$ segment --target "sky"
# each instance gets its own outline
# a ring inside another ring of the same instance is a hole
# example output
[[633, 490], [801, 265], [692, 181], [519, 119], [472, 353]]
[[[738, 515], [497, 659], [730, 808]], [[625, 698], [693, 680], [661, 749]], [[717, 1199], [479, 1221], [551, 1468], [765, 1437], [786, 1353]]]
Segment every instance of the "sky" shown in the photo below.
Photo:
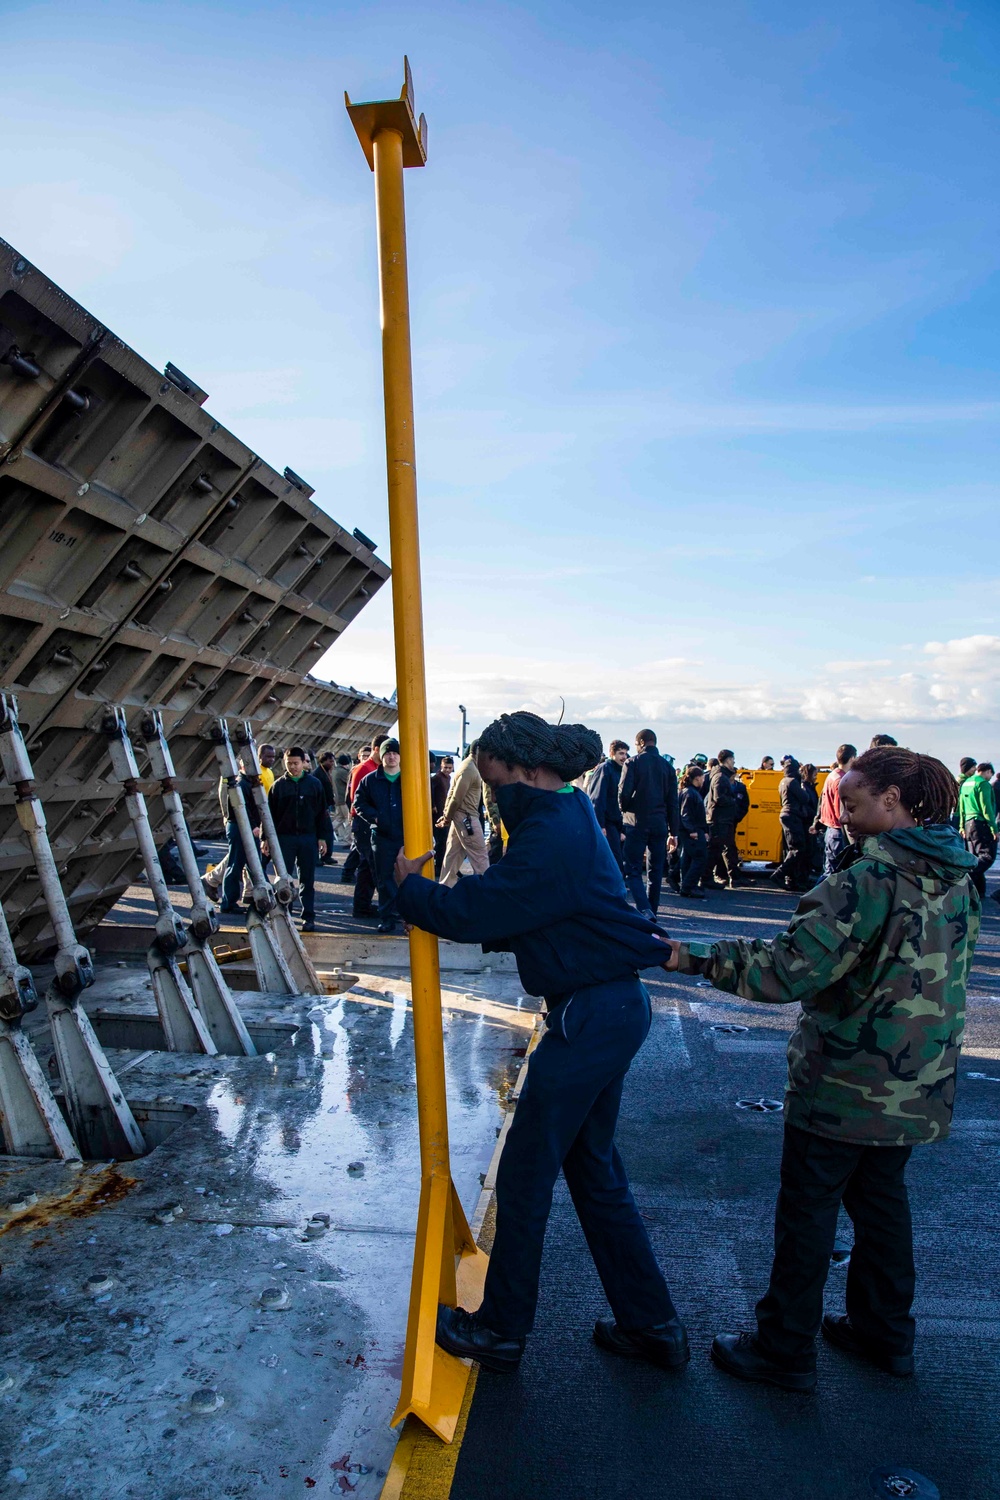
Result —
[[[862, 746], [878, 730], [953, 762], [963, 753], [1000, 761], [1000, 328], [1000, 11], [993, 0], [710, 0], [646, 3], [267, 3], [0, 0], [5, 73], [0, 98], [0, 233], [157, 367], [171, 360], [209, 391], [208, 410], [280, 471], [287, 464], [316, 487], [315, 501], [349, 529], [359, 526], [388, 558], [373, 183], [342, 102], [398, 95], [406, 51], [429, 128], [429, 165], [406, 174], [420, 515], [431, 744], [455, 746], [463, 702], [475, 731], [500, 712], [527, 707], [630, 740], [647, 723], [677, 757], [733, 747], [741, 765], [787, 751], [823, 763], [842, 739]], [[383, 695], [394, 688], [390, 589], [383, 589], [315, 671]]]

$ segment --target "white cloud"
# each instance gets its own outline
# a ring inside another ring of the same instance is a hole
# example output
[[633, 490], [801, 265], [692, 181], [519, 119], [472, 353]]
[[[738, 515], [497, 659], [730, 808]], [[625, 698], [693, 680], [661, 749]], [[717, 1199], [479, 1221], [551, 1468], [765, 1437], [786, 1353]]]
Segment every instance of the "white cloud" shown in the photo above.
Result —
[[565, 697], [568, 716], [599, 724], [629, 721], [713, 723], [831, 723], [879, 721], [907, 724], [1000, 718], [1000, 637], [983, 635], [925, 644], [926, 671], [892, 670], [890, 658], [827, 663], [814, 680], [713, 682], [710, 671], [683, 657], [621, 667], [610, 681], [594, 683], [602, 674], [583, 663], [519, 663], [521, 673], [484, 672], [481, 663], [460, 661], [430, 680], [429, 695], [432, 716], [449, 716], [458, 690], [476, 703], [480, 718], [523, 707], [547, 716], [558, 715], [561, 697]]
[[892, 665], [891, 659], [869, 659], [834, 661], [828, 662], [824, 665], [824, 671], [837, 673], [861, 671], [877, 668], [884, 668]]

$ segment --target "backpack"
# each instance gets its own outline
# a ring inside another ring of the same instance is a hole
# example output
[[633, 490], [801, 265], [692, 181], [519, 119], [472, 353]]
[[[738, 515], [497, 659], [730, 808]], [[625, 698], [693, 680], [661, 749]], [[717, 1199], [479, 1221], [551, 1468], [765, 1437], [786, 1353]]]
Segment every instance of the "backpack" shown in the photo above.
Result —
[[734, 777], [731, 783], [735, 809], [735, 821], [737, 825], [746, 817], [750, 809], [750, 801], [748, 789], [743, 781]]

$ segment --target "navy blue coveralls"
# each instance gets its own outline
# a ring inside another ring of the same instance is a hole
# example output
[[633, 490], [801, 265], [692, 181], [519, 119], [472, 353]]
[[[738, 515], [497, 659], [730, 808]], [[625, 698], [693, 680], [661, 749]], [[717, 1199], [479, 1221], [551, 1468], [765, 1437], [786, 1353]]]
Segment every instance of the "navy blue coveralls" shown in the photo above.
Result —
[[524, 990], [547, 1001], [546, 1031], [532, 1055], [498, 1170], [496, 1232], [479, 1316], [484, 1325], [507, 1338], [529, 1333], [534, 1319], [545, 1229], [556, 1180], [561, 1168], [617, 1324], [627, 1331], [663, 1324], [676, 1313], [638, 1211], [614, 1139], [624, 1077], [650, 1026], [650, 1002], [637, 971], [663, 963], [666, 949], [652, 922], [629, 906], [620, 872], [586, 794], [573, 788], [551, 793], [520, 783], [499, 788], [495, 795], [509, 839], [505, 856], [480, 876], [467, 877], [450, 889], [413, 874], [399, 887], [396, 905], [406, 920], [425, 930], [456, 941], [481, 943], [485, 951], [512, 951]]
[[[669, 760], [662, 756], [655, 745], [646, 745], [626, 763], [619, 785], [619, 802], [624, 818], [624, 860], [626, 881], [639, 911], [655, 917], [659, 904], [668, 836], [677, 836], [679, 832], [679, 800], [676, 774]], [[643, 886], [643, 857], [646, 861], [647, 887]]]
[[624, 872], [623, 842], [624, 836], [624, 825], [618, 797], [622, 768], [612, 756], [597, 768], [587, 790], [599, 825], [605, 833], [610, 847], [620, 869]]
[[360, 781], [355, 794], [354, 814], [368, 825], [372, 834], [372, 850], [378, 894], [378, 915], [384, 921], [394, 920], [396, 889], [394, 874], [394, 862], [403, 842], [402, 782], [399, 773], [390, 779], [381, 765]]

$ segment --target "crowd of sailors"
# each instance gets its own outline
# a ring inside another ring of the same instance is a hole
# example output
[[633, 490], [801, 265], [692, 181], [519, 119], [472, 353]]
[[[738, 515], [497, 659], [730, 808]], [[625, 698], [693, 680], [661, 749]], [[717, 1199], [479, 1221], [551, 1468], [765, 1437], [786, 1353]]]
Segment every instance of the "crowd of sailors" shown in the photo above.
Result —
[[[996, 855], [996, 779], [990, 763], [963, 760], [957, 780], [941, 762], [879, 735], [865, 752], [841, 744], [820, 790], [815, 767], [784, 756], [779, 786], [784, 855], [773, 876], [802, 896], [787, 930], [777, 937], [674, 941], [658, 920], [663, 875], [683, 898], [734, 888], [741, 876], [734, 832], [748, 809], [747, 788], [731, 750], [690, 759], [679, 775], [650, 728], [608, 747], [585, 725], [553, 725], [522, 711], [494, 721], [460, 760], [432, 756], [429, 771], [435, 845], [411, 860], [404, 855], [399, 742], [381, 734], [351, 758], [287, 749], [279, 776], [274, 747], [260, 747], [261, 772], [285, 864], [300, 876], [305, 930], [314, 927], [314, 870], [339, 838], [351, 837], [340, 879], [354, 882], [354, 911], [391, 932], [399, 923], [514, 955], [523, 987], [545, 1003], [545, 1027], [529, 1063], [498, 1170], [496, 1232], [481, 1308], [440, 1307], [437, 1336], [442, 1347], [499, 1371], [516, 1368], [534, 1317], [545, 1225], [557, 1174], [566, 1178], [613, 1315], [596, 1321], [593, 1337], [605, 1351], [677, 1370], [690, 1358], [689, 1338], [634, 1202], [614, 1137], [625, 1074], [651, 1026], [651, 1006], [642, 975], [655, 969], [694, 976], [746, 1001], [799, 1007], [790, 1042], [783, 1153], [771, 1276], [751, 1329], [717, 1335], [712, 1360], [727, 1373], [808, 1393], [816, 1384], [816, 1336], [901, 1378], [914, 1370], [914, 1260], [905, 1168], [913, 1147], [947, 1137], [953, 1108], [968, 975], [979, 928], [986, 870]], [[841, 1204], [854, 1222], [845, 1311], [824, 1311], [823, 1294]], [[226, 909], [237, 907], [245, 853], [232, 818], [221, 891]]]

